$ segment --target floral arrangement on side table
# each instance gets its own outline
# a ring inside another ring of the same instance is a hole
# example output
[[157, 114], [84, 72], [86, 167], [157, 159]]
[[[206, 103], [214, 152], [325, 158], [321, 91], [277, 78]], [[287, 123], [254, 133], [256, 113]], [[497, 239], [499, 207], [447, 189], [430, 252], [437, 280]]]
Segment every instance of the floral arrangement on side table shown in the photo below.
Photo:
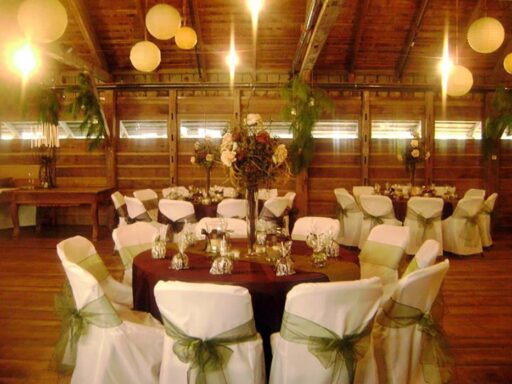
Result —
[[211, 170], [214, 167], [215, 163], [219, 161], [219, 147], [215, 144], [214, 144], [209, 136], [206, 136], [203, 141], [196, 141], [194, 144], [194, 155], [190, 159], [191, 164], [196, 164], [202, 167], [206, 170], [206, 191], [209, 191], [210, 188]]
[[425, 147], [422, 143], [418, 132], [413, 132], [413, 137], [405, 149], [403, 155], [398, 153], [397, 157], [399, 161], [403, 161], [405, 165], [406, 171], [410, 174], [411, 180], [411, 185], [414, 186], [415, 185], [415, 181], [416, 165], [421, 162], [430, 158], [430, 153]]
[[277, 138], [271, 136], [269, 132], [265, 127], [259, 114], [248, 114], [243, 125], [239, 126], [224, 134], [220, 148], [220, 159], [224, 166], [228, 169], [230, 180], [235, 187], [247, 189], [247, 198], [249, 202], [248, 218], [249, 254], [253, 253], [256, 237], [255, 225], [256, 219], [256, 206], [257, 200], [256, 193], [259, 186], [268, 186], [273, 183], [287, 181], [290, 174], [289, 166], [287, 162], [288, 151], [285, 145], [279, 142]]

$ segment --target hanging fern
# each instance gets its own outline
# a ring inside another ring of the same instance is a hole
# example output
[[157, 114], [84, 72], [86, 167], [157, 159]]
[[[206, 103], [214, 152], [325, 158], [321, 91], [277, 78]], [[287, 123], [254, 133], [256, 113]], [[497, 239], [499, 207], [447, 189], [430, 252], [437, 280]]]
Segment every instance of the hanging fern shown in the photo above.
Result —
[[108, 127], [106, 125], [99, 100], [92, 84], [92, 81], [89, 75], [81, 72], [78, 76], [78, 85], [69, 88], [70, 92], [76, 93], [76, 96], [70, 105], [69, 110], [76, 119], [79, 115], [83, 116], [83, 120], [79, 127], [82, 132], [86, 134], [86, 138], [90, 140], [89, 145], [89, 150], [99, 147], [104, 141], [109, 146], [109, 136], [107, 131]]
[[312, 135], [312, 131], [322, 112], [327, 111], [333, 111], [334, 104], [325, 91], [320, 89], [313, 89], [301, 78], [298, 77], [293, 79], [282, 89], [281, 93], [282, 97], [287, 103], [282, 112], [283, 118], [291, 122], [290, 131], [293, 135], [293, 140], [290, 146], [291, 167], [294, 174], [300, 173], [303, 169], [307, 169], [310, 165], [314, 156], [314, 139]]
[[482, 144], [482, 149], [485, 160], [487, 159], [496, 153], [497, 147], [498, 147], [502, 136], [505, 131], [510, 135], [512, 131], [512, 91], [499, 86], [495, 92], [491, 106], [490, 115], [486, 122], [483, 133]]

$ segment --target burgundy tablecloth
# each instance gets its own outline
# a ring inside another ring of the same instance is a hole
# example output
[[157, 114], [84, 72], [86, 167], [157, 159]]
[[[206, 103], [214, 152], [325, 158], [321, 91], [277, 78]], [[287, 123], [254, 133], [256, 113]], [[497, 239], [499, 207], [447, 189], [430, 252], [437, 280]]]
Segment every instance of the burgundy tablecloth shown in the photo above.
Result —
[[[392, 197], [393, 207], [394, 207], [395, 217], [399, 220], [403, 222], [406, 216], [407, 207], [408, 199], [398, 198], [400, 199], [393, 199]], [[444, 202], [442, 214], [442, 218], [443, 220], [447, 218], [453, 214], [454, 207], [456, 204], [456, 200], [443, 200]]]

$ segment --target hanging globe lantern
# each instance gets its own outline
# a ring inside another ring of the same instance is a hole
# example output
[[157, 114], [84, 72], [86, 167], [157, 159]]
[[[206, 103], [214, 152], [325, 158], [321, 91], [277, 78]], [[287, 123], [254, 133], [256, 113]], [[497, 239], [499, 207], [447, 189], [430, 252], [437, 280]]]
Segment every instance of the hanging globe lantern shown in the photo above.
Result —
[[467, 36], [468, 42], [472, 49], [480, 53], [490, 53], [496, 51], [503, 43], [505, 36], [505, 31], [503, 26], [497, 19], [490, 17], [483, 17], [473, 22], [469, 28]]
[[140, 41], [135, 44], [132, 48], [130, 52], [130, 60], [133, 66], [138, 70], [144, 72], [151, 72], [157, 68], [160, 63], [161, 59], [161, 55], [160, 50], [157, 45], [149, 41]]
[[505, 69], [507, 73], [512, 74], [512, 53], [509, 53], [505, 58], [503, 64]]
[[197, 43], [197, 35], [195, 31], [191, 28], [186, 26], [178, 29], [175, 36], [175, 41], [177, 46], [182, 49], [188, 50], [194, 48]]
[[57, 0], [25, 0], [20, 6], [18, 10], [17, 17], [19, 25], [23, 32], [30, 40], [41, 43], [50, 43], [61, 37], [64, 33], [67, 27], [68, 19], [66, 11], [63, 5]]
[[157, 4], [148, 11], [146, 15], [146, 26], [151, 35], [160, 40], [167, 40], [171, 38], [175, 35], [181, 24], [181, 17], [178, 11], [173, 7], [167, 4]]
[[457, 97], [458, 96], [462, 96], [469, 92], [473, 84], [473, 76], [471, 72], [465, 67], [461, 65], [454, 65], [452, 68], [448, 77], [446, 93], [451, 96]]

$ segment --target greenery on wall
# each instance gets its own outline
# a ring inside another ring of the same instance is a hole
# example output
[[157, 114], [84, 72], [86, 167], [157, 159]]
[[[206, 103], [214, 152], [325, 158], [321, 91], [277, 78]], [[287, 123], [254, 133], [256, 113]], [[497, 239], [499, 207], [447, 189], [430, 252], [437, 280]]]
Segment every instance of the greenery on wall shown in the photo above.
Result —
[[313, 160], [314, 152], [314, 140], [312, 134], [315, 124], [319, 119], [322, 112], [334, 110], [334, 104], [325, 91], [320, 89], [312, 89], [301, 77], [296, 77], [288, 82], [281, 92], [282, 97], [287, 103], [282, 113], [284, 119], [291, 122], [290, 129], [293, 135], [293, 140], [290, 146], [291, 169], [294, 174], [298, 174], [303, 170], [308, 168]]
[[496, 153], [498, 147], [503, 134], [506, 130], [510, 135], [512, 132], [512, 90], [499, 87], [495, 92], [490, 109], [489, 117], [486, 122], [483, 132], [482, 145], [483, 155], [486, 160]]

